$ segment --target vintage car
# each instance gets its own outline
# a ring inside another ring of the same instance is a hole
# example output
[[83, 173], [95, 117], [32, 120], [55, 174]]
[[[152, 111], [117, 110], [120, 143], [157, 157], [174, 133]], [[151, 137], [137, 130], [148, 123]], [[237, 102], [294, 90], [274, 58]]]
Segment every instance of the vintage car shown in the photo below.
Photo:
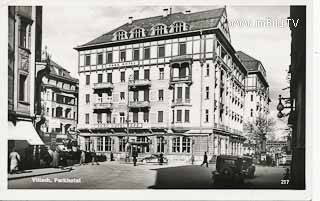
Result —
[[255, 174], [255, 166], [253, 162], [253, 158], [248, 156], [245, 156], [241, 157], [243, 161], [242, 162], [242, 171], [245, 175], [246, 176], [249, 178], [253, 178]]
[[[245, 176], [249, 174], [248, 172], [252, 173], [252, 167], [251, 169], [252, 161], [247, 157], [242, 157], [225, 155], [221, 155], [217, 157], [216, 164], [216, 170], [212, 172], [212, 178], [214, 182], [215, 183], [236, 184], [240, 184], [244, 183], [244, 180]], [[254, 175], [254, 170], [253, 173]]]
[[[151, 155], [140, 159], [141, 162], [146, 163], [160, 163], [160, 154], [151, 154]], [[163, 163], [168, 163], [168, 159], [165, 157], [163, 157]]]

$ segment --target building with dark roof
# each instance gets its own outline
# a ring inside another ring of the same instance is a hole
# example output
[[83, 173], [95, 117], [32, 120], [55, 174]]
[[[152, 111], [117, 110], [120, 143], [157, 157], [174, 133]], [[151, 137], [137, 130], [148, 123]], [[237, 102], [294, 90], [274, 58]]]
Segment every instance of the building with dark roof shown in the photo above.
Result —
[[[71, 140], [76, 140], [76, 128], [78, 113], [78, 79], [73, 78], [70, 74], [70, 72], [55, 62], [51, 60], [50, 63], [50, 73], [42, 78], [41, 89], [41, 109], [46, 121], [41, 127], [41, 135], [44, 140], [45, 144], [52, 148], [53, 148], [57, 145], [62, 145], [64, 141]], [[42, 65], [39, 62], [38, 65]]]
[[137, 151], [140, 157], [154, 153], [164, 153], [169, 160], [179, 160], [190, 161], [193, 155], [196, 160], [201, 160], [205, 151], [212, 160], [219, 154], [241, 155], [244, 138], [242, 132], [243, 124], [245, 89], [244, 84], [247, 71], [237, 56], [230, 39], [226, 7], [194, 13], [174, 13], [164, 10], [163, 15], [135, 20], [131, 17], [127, 23], [82, 45], [75, 47], [79, 55], [79, 117], [78, 128], [80, 132], [80, 145], [82, 149], [108, 155], [112, 152], [115, 159], [124, 159], [131, 151]]

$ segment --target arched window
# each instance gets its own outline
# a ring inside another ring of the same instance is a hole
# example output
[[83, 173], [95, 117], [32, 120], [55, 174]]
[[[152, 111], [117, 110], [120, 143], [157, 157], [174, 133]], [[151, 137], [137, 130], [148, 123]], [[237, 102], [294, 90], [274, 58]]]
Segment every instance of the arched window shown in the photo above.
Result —
[[163, 35], [165, 32], [165, 26], [163, 25], [159, 25], [155, 27], [154, 31], [154, 35]]
[[123, 31], [118, 31], [116, 35], [116, 39], [119, 40], [127, 39], [126, 38], [126, 33]]
[[133, 32], [133, 38], [141, 38], [143, 35], [143, 30], [141, 29], [135, 29]]
[[184, 31], [184, 24], [182, 22], [178, 22], [174, 24], [173, 27], [173, 32], [175, 33]]

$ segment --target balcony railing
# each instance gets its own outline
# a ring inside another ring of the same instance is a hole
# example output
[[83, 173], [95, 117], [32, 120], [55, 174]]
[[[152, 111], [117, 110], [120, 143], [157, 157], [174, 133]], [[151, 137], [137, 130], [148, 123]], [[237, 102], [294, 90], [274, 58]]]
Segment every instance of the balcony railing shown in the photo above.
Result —
[[222, 124], [216, 123], [214, 123], [214, 128], [217, 129], [232, 133], [233, 134], [241, 135], [243, 134], [242, 131], [236, 130], [238, 129], [231, 128], [228, 126]]
[[130, 101], [129, 103], [129, 107], [132, 108], [143, 108], [150, 107], [150, 102], [148, 101]]
[[191, 81], [191, 76], [187, 76], [183, 77], [171, 77], [171, 80], [169, 81], [174, 82], [186, 82]]
[[112, 107], [112, 103], [110, 102], [101, 102], [99, 103], [94, 103], [94, 109], [111, 109]]
[[130, 87], [136, 87], [149, 86], [151, 85], [151, 81], [148, 79], [140, 79], [138, 80], [130, 80], [128, 84]]
[[190, 105], [190, 99], [186, 99], [178, 98], [174, 100], [173, 99], [172, 106], [177, 106]]
[[96, 89], [113, 89], [113, 83], [107, 82], [103, 82], [99, 83], [94, 83], [94, 84], [93, 88]]
[[122, 128], [127, 128], [131, 129], [136, 128], [149, 128], [150, 126], [150, 124], [148, 123], [142, 123], [134, 122], [132, 123], [128, 123], [130, 124], [124, 123], [101, 123], [93, 124], [91, 128], [94, 129], [105, 129]]

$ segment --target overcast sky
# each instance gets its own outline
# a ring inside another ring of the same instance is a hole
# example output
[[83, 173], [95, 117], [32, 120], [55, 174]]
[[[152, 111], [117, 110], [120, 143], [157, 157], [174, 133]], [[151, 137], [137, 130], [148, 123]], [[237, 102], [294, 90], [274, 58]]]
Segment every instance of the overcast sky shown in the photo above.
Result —
[[[45, 6], [43, 9], [43, 46], [47, 45], [53, 60], [69, 70], [74, 77], [78, 77], [77, 72], [77, 51], [72, 48], [85, 43], [127, 22], [128, 17], [132, 16], [137, 19], [154, 16], [162, 14], [163, 6], [142, 6], [132, 7], [120, 6], [122, 7], [81, 6], [77, 7]], [[271, 116], [277, 119], [277, 115], [276, 106], [278, 102], [277, 98], [279, 94], [287, 95], [282, 89], [290, 85], [286, 80], [288, 67], [290, 63], [290, 44], [291, 40], [289, 27], [274, 27], [238, 26], [230, 24], [230, 31], [232, 44], [236, 50], [242, 50], [262, 62], [267, 72], [267, 77], [270, 87], [270, 95], [272, 102], [270, 106]], [[264, 20], [269, 19], [279, 23], [289, 16], [289, 6], [229, 6], [227, 9], [228, 18], [230, 22], [244, 21], [253, 23], [257, 20]], [[214, 6], [175, 6], [171, 8], [173, 12], [179, 12], [189, 10], [193, 12], [215, 8]], [[278, 135], [281, 135], [286, 127], [286, 120], [277, 120], [276, 126]]]

